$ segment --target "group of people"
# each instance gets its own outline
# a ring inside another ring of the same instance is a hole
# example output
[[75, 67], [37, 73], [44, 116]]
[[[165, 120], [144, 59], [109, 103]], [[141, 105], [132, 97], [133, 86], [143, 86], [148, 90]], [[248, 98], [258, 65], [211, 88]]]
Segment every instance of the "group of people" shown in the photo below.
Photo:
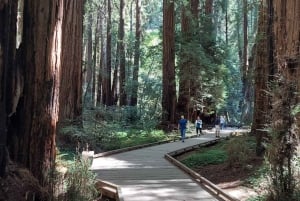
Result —
[[[220, 136], [220, 130], [223, 129], [224, 129], [226, 120], [225, 121], [225, 116], [221, 115], [222, 116], [217, 116], [214, 123], [215, 125], [215, 132], [216, 138], [219, 138]], [[181, 141], [184, 142], [185, 138], [186, 130], [188, 121], [184, 117], [184, 115], [182, 115], [181, 118], [178, 123], [178, 130], [180, 130], [181, 137]], [[195, 127], [197, 136], [201, 135], [202, 133], [202, 127], [203, 123], [199, 115], [195, 121]]]

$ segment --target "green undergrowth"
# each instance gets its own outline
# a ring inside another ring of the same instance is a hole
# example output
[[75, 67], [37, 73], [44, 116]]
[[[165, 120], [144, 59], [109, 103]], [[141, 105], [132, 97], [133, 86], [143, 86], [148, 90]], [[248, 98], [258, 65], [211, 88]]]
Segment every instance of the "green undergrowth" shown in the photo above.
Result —
[[57, 137], [57, 144], [60, 149], [73, 150], [74, 153], [78, 149], [79, 151], [86, 150], [92, 150], [96, 153], [140, 145], [162, 141], [171, 139], [168, 135], [161, 130], [154, 129], [157, 124], [156, 120], [140, 120], [142, 119], [132, 120], [128, 119], [126, 112], [127, 111], [114, 109], [106, 110], [94, 109], [96, 110], [91, 110], [85, 111], [82, 118], [78, 122], [70, 121], [60, 122]]
[[247, 166], [247, 161], [249, 154], [255, 150], [255, 140], [253, 136], [236, 136], [226, 140], [223, 140], [212, 146], [204, 147], [198, 149], [192, 153], [187, 155], [188, 156], [180, 161], [191, 168], [199, 167], [209, 165], [219, 164], [227, 162], [229, 166], [233, 166], [237, 165], [242, 166]]
[[191, 168], [193, 168], [214, 164], [219, 164], [225, 162], [225, 161], [228, 157], [228, 155], [224, 147], [229, 142], [227, 141], [223, 141], [213, 145], [209, 146], [200, 148], [194, 151], [193, 153], [189, 154], [181, 160], [182, 163]]
[[204, 151], [199, 153], [192, 154], [183, 160], [181, 162], [187, 166], [193, 168], [207, 165], [223, 163], [226, 160], [227, 156], [226, 152], [223, 150], [216, 148], [215, 149], [207, 150]]

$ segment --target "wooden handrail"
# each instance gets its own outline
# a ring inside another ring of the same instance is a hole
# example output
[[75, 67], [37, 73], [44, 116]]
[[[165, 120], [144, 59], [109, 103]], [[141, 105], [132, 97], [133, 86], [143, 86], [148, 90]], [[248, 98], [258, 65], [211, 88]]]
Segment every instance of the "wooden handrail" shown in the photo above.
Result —
[[238, 199], [232, 197], [226, 193], [220, 188], [202, 176], [194, 171], [183, 164], [181, 163], [170, 155], [169, 154], [165, 154], [165, 158], [182, 170], [191, 176], [196, 182], [201, 184], [207, 188], [207, 190], [208, 190], [213, 193], [221, 199], [225, 201], [238, 201]]
[[124, 201], [123, 194], [122, 196], [121, 188], [119, 186], [107, 181], [102, 180], [98, 179], [95, 185], [96, 189], [102, 193], [102, 194], [111, 198], [113, 198], [117, 201]]

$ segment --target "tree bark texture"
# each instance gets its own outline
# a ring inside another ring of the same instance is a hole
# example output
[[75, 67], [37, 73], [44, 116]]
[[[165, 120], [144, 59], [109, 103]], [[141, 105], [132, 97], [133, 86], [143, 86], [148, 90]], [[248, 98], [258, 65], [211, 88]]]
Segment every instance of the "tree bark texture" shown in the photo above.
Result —
[[[61, 117], [80, 113], [81, 79], [81, 64], [75, 62], [81, 59], [81, 21], [80, 17], [74, 17], [79, 14], [75, 10], [77, 7], [82, 12], [82, 1], [68, 1], [58, 0], [46, 1], [35, 0], [33, 1], [24, 1], [23, 33], [19, 57], [21, 72], [20, 76], [24, 78], [23, 95], [17, 99], [17, 105], [16, 112], [11, 114], [9, 129], [9, 148], [12, 159], [28, 168], [43, 186], [48, 183], [47, 178], [51, 168], [53, 167], [55, 158], [55, 140], [56, 126], [59, 116], [59, 104], [61, 92], [63, 91], [73, 97], [72, 101], [67, 98], [65, 104], [69, 106], [68, 101], [72, 102], [68, 110], [63, 106], [64, 112], [61, 113]], [[73, 83], [74, 91], [69, 88], [67, 84], [61, 88], [61, 83], [64, 83], [65, 79]], [[72, 19], [75, 24], [70, 25], [66, 22]], [[64, 74], [61, 70], [63, 65], [66, 68]], [[70, 27], [78, 27], [77, 32]], [[76, 41], [69, 42], [65, 42], [71, 39]], [[65, 111], [71, 111], [68, 115]], [[68, 37], [63, 37], [63, 35], [68, 35]]]
[[261, 155], [263, 150], [262, 143], [263, 137], [267, 135], [266, 130], [267, 127], [270, 122], [269, 112], [270, 106], [270, 97], [268, 92], [270, 88], [269, 87], [269, 78], [271, 75], [271, 67], [274, 61], [270, 59], [270, 54], [273, 55], [273, 49], [269, 48], [271, 44], [269, 39], [272, 35], [271, 31], [272, 25], [269, 20], [270, 12], [269, 6], [266, 0], [261, 1], [259, 16], [257, 38], [255, 48], [255, 67], [254, 74], [255, 78], [254, 89], [254, 112], [253, 117], [252, 132], [256, 137], [256, 145], [257, 143], [256, 151], [257, 155]]
[[14, 74], [18, 71], [15, 64], [16, 50], [16, 30], [17, 8], [17, 1], [7, 0], [9, 1], [0, 1], [0, 59], [0, 177], [3, 177], [5, 174], [6, 167], [8, 160], [7, 150], [7, 146], [8, 116], [15, 108], [12, 107], [15, 105], [10, 102], [14, 100], [13, 93], [17, 91], [8, 88], [14, 83], [13, 80]]
[[[300, 98], [299, 99], [300, 81], [299, 77], [300, 75], [300, 64], [299, 60], [300, 56], [300, 1], [296, 0], [283, 1], [281, 0], [273, 0], [274, 14], [274, 24], [273, 29], [274, 35], [275, 53], [274, 58], [276, 58], [277, 70], [280, 77], [277, 79], [282, 79], [287, 81], [291, 86], [291, 92], [293, 95], [294, 103], [291, 99], [291, 104], [299, 104]], [[300, 117], [299, 112], [296, 117], [298, 118]], [[298, 120], [298, 128], [300, 124]]]
[[163, 87], [162, 108], [163, 112], [162, 113], [162, 122], [163, 124], [167, 122], [175, 123], [175, 117], [176, 97], [176, 93], [175, 70], [175, 40], [174, 33], [175, 29], [174, 12], [174, 1], [170, 0], [164, 0], [163, 3]]
[[62, 121], [66, 119], [75, 119], [81, 115], [82, 111], [82, 36], [83, 6], [83, 0], [64, 0], [63, 32], [62, 37], [61, 72], [59, 104], [59, 120]]
[[181, 8], [181, 41], [182, 39], [180, 50], [180, 54], [179, 75], [179, 93], [177, 107], [177, 112], [179, 113], [178, 117], [178, 119], [180, 115], [184, 115], [185, 117], [189, 118], [190, 99], [191, 93], [190, 95], [191, 79], [190, 81], [191, 75], [191, 59], [190, 54], [188, 50], [191, 40], [190, 27], [191, 29], [190, 22], [191, 18], [187, 16], [189, 11], [189, 6], [185, 5]]

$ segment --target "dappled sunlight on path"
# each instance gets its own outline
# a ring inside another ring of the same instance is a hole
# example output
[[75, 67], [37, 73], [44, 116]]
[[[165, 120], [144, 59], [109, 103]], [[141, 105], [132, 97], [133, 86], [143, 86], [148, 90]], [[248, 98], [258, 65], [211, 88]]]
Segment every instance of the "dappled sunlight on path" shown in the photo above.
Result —
[[[125, 201], [156, 201], [160, 200], [169, 201], [185, 201], [201, 200], [206, 201], [216, 201], [217, 199], [209, 193], [182, 171], [169, 162], [164, 157], [165, 154], [176, 150], [202, 143], [216, 139], [213, 131], [204, 130], [205, 134], [200, 136], [186, 139], [185, 142], [177, 141], [125, 152], [103, 157], [94, 158], [91, 169], [96, 172], [99, 179], [111, 182], [121, 187], [122, 194]], [[228, 136], [233, 130], [227, 130], [223, 130], [220, 137]]]

